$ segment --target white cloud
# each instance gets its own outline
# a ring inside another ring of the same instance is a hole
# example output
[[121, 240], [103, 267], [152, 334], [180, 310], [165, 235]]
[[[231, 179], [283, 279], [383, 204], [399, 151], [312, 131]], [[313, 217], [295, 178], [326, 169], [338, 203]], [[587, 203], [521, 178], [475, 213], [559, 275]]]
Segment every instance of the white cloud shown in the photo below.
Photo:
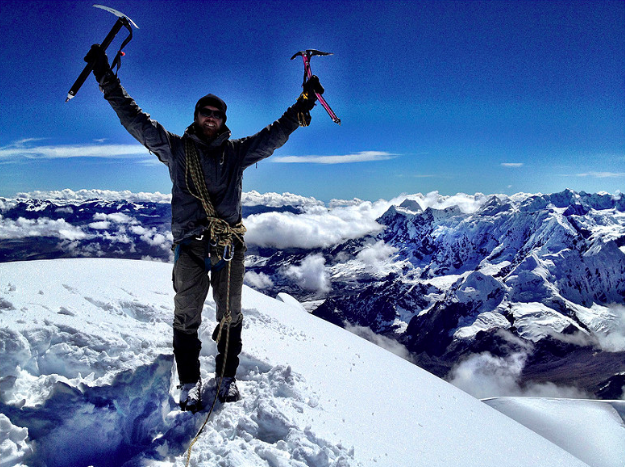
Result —
[[609, 317], [607, 317], [606, 322], [610, 327], [601, 332], [597, 331], [593, 333], [602, 349], [609, 352], [621, 352], [625, 351], [625, 306], [616, 304], [615, 304], [608, 307], [609, 311]]
[[274, 156], [271, 160], [278, 163], [306, 163], [329, 164], [353, 163], [364, 162], [381, 161], [395, 158], [400, 155], [381, 151], [363, 151], [358, 153], [343, 155], [337, 155], [321, 156], [317, 155], [299, 156]]
[[501, 166], [511, 168], [518, 168], [524, 166], [524, 163], [501, 163]]
[[158, 232], [156, 228], [153, 227], [149, 229], [139, 225], [134, 225], [129, 228], [130, 232], [136, 235], [140, 236], [140, 239], [145, 242], [152, 246], [158, 246], [166, 249], [170, 246], [173, 241], [173, 236], [170, 231], [165, 235]]
[[109, 214], [103, 213], [96, 213], [94, 216], [94, 220], [99, 221], [109, 221], [118, 224], [138, 224], [137, 220], [123, 213], [113, 213]]
[[68, 223], [64, 219], [54, 220], [49, 218], [27, 219], [19, 217], [17, 220], [5, 219], [0, 215], [0, 238], [7, 239], [11, 239], [29, 237], [54, 237], [66, 240], [75, 240], [87, 238], [88, 236], [83, 230]]
[[320, 206], [307, 208], [307, 212], [300, 214], [271, 212], [246, 217], [245, 224], [248, 230], [246, 240], [254, 245], [282, 248], [294, 247], [311, 249], [309, 248], [327, 247], [337, 244], [347, 239], [357, 238], [364, 235], [377, 232], [384, 227], [375, 221], [389, 206], [388, 202], [384, 202], [383, 206], [368, 202], [363, 202], [357, 205], [341, 207], [330, 210]]
[[469, 195], [461, 193], [451, 196], [445, 196], [441, 195], [436, 191], [430, 192], [426, 195], [421, 194], [408, 196], [407, 198], [416, 200], [420, 205], [424, 209], [430, 208], [442, 210], [456, 205], [460, 210], [462, 212], [466, 214], [474, 213], [491, 198], [481, 193], [477, 193], [473, 195]]
[[318, 200], [313, 197], [307, 197], [286, 192], [281, 194], [272, 192], [262, 193], [252, 190], [252, 191], [242, 193], [242, 205], [247, 206], [257, 206], [259, 205], [276, 208], [286, 206], [323, 206], [323, 202]]
[[16, 199], [45, 199], [59, 201], [83, 201], [96, 199], [107, 201], [151, 202], [158, 203], [171, 203], [171, 194], [161, 194], [160, 192], [150, 193], [144, 192], [134, 193], [127, 190], [118, 191], [91, 189], [74, 190], [64, 189], [65, 190], [21, 192], [16, 195]]
[[256, 289], [262, 290], [268, 288], [273, 287], [274, 284], [271, 278], [267, 274], [263, 273], [257, 273], [254, 271], [247, 271], [245, 274], [245, 283], [250, 286]]
[[149, 232], [149, 230], [144, 227], [140, 225], [136, 225], [131, 227], [130, 226], [129, 230], [136, 235], [140, 235], [139, 236], [148, 234]]
[[381, 261], [385, 261], [389, 259], [392, 255], [398, 251], [395, 247], [386, 244], [381, 240], [376, 243], [360, 251], [357, 255], [357, 259], [367, 264], [373, 264]]
[[314, 254], [306, 257], [299, 266], [291, 265], [284, 272], [285, 276], [295, 281], [298, 286], [305, 290], [326, 293], [331, 289], [328, 270], [325, 267], [325, 258], [320, 254]]
[[594, 172], [580, 173], [575, 175], [579, 177], [604, 178], [616, 178], [625, 177], [625, 172], [596, 172], [592, 171]]
[[108, 231], [104, 232], [101, 238], [103, 238], [108, 241], [112, 243], [120, 243], [130, 245], [129, 251], [134, 252], [136, 251], [132, 239], [126, 234], [124, 230], [120, 230], [120, 231], [112, 233]]
[[574, 387], [566, 386], [558, 386], [552, 383], [539, 384], [535, 383], [525, 384], [521, 386], [520, 382], [523, 368], [527, 359], [527, 354], [520, 352], [512, 354], [504, 358], [494, 356], [488, 352], [474, 354], [461, 362], [450, 371], [448, 378], [450, 383], [477, 398], [498, 397], [523, 397], [588, 398], [589, 395]]
[[399, 249], [387, 244], [381, 240], [367, 247], [360, 251], [356, 256], [356, 260], [364, 263], [367, 269], [375, 273], [384, 273], [388, 267], [388, 263], [390, 263], [391, 258]]
[[159, 233], [153, 232], [151, 236], [142, 236], [141, 239], [153, 246], [158, 246], [168, 248], [174, 238], [169, 235], [164, 235]]
[[110, 228], [111, 224], [110, 222], [106, 221], [98, 221], [91, 223], [87, 226], [92, 229], [99, 230], [106, 230]]
[[343, 207], [353, 206], [357, 206], [365, 202], [361, 199], [357, 198], [353, 198], [352, 200], [332, 199], [329, 204], [329, 209], [333, 209]]
[[60, 159], [80, 157], [111, 158], [136, 157], [139, 156], [146, 157], [149, 153], [146, 148], [137, 144], [96, 144], [74, 145], [61, 145], [55, 146], [51, 145], [33, 146], [28, 145], [34, 139], [28, 139], [15, 142], [7, 146], [0, 147], [0, 161], [10, 161], [24, 159]]

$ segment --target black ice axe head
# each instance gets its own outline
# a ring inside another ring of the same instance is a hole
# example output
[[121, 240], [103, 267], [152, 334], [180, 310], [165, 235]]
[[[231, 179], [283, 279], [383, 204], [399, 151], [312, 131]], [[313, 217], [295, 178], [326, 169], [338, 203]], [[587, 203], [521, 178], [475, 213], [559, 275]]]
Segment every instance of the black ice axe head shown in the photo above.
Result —
[[333, 53], [325, 52], [320, 51], [315, 49], [305, 49], [307, 50], [300, 51], [294, 54], [291, 58], [291, 60], [292, 60], [299, 56], [306, 57], [307, 57], [309, 60], [311, 56], [318, 55], [333, 55]]
[[[129, 17], [117, 10], [102, 5], [94, 4], [93, 6], [109, 12], [118, 17], [118, 19], [109, 33], [100, 45], [103, 50], [106, 50], [123, 26], [129, 31], [129, 35], [123, 43], [113, 63], [113, 67], [116, 62], [119, 64], [119, 57], [123, 55], [122, 50], [125, 45], [132, 39], [132, 30], [131, 25], [138, 29], [139, 27]], [[74, 97], [93, 69], [94, 63], [87, 63], [87, 64], [71, 88], [67, 96], [66, 102]]]
[[294, 54], [291, 58], [291, 60], [295, 59], [296, 57], [301, 56], [303, 60], [304, 64], [304, 84], [312, 75], [310, 64], [310, 60], [312, 56], [318, 55], [322, 56], [329, 55], [334, 55], [328, 52], [324, 52], [314, 49], [305, 49], [307, 50], [300, 51]]

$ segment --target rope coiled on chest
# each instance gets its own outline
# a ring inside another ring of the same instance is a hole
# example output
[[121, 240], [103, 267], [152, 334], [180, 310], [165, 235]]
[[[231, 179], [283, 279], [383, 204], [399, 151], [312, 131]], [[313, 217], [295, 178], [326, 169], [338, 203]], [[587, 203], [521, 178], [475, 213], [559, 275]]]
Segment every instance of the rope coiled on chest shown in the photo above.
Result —
[[[212, 242], [224, 247], [232, 244], [234, 238], [238, 239], [242, 244], [246, 229], [241, 221], [232, 227], [227, 221], [218, 217], [212, 204], [208, 190], [197, 150], [191, 139], [187, 137], [185, 139], [185, 182], [188, 190], [191, 195], [200, 201], [207, 215], [208, 226], [207, 231]], [[195, 191], [189, 182], [189, 176], [191, 180]]]

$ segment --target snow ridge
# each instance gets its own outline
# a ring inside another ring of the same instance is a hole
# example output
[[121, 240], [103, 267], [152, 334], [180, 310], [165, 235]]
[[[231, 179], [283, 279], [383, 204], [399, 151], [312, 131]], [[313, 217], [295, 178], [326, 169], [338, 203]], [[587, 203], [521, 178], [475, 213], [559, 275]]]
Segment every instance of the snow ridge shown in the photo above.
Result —
[[[183, 466], [186, 447], [203, 421], [204, 414], [180, 412], [176, 404], [176, 375], [171, 350], [171, 306], [170, 265], [154, 262], [107, 259], [74, 259], [64, 260], [0, 263], [2, 378], [0, 388], [0, 451], [3, 467], [22, 465], [129, 466]], [[501, 466], [512, 457], [518, 467], [541, 465], [574, 467], [587, 465], [565, 451], [457, 389], [382, 349], [306, 313], [301, 307], [278, 301], [244, 288], [244, 350], [239, 377], [243, 400], [219, 406], [194, 448], [190, 465], [329, 467], [409, 465], [416, 458], [425, 465]], [[204, 323], [200, 329], [202, 376], [206, 384], [204, 400], [211, 400], [215, 349], [210, 335], [215, 322], [215, 304], [209, 299], [204, 310]], [[414, 398], [414, 387], [422, 388]]]
[[[206, 414], [181, 413], [177, 408], [177, 377], [170, 346], [171, 293], [157, 290], [149, 278], [122, 286], [98, 281], [93, 290], [89, 284], [105, 268], [115, 266], [116, 262], [96, 263], [57, 261], [41, 263], [14, 263], [2, 272], [2, 382], [1, 421], [6, 438], [2, 442], [7, 458], [52, 466], [80, 465], [141, 465], [141, 459], [181, 459]], [[225, 412], [220, 404], [202, 439], [212, 450], [198, 449], [197, 464], [229, 462], [233, 465], [304, 465], [327, 466], [354, 465], [352, 452], [340, 444], [326, 441], [311, 429], [292, 420], [292, 411], [313, 419], [319, 403], [303, 378], [287, 365], [270, 365], [249, 355], [244, 355], [238, 376], [245, 399]], [[207, 326], [203, 326], [202, 376], [205, 381], [204, 402], [208, 406], [214, 397], [215, 346], [208, 336]], [[23, 284], [35, 269], [66, 273], [47, 283]], [[139, 274], [146, 262], [121, 262], [126, 274]], [[258, 322], [260, 315], [255, 309], [243, 309], [250, 322]], [[215, 317], [214, 303], [209, 303], [203, 315], [208, 322]], [[21, 427], [28, 427], [29, 443]], [[2, 466], [18, 464], [6, 462], [3, 454]], [[38, 447], [33, 451], [31, 441], [36, 441]], [[85, 437], [85, 432], [98, 435]]]

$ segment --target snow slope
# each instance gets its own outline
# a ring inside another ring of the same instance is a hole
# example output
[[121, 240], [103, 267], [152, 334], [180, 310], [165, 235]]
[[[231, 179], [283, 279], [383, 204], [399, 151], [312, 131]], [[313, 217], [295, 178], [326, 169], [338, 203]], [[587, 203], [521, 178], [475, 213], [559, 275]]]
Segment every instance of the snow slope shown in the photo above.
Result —
[[[606, 467], [623, 467], [625, 463], [625, 401], [609, 401], [536, 398], [493, 398], [484, 400], [485, 403], [503, 413], [562, 447], [590, 465]], [[597, 430], [598, 425], [604, 429]]]
[[[73, 259], [0, 264], [0, 465], [64, 466], [183, 466], [185, 450], [206, 415], [179, 412], [176, 405], [175, 371], [171, 349], [172, 292], [171, 264], [111, 259]], [[193, 450], [190, 465], [257, 466], [452, 466], [475, 467], [526, 466], [583, 466], [588, 464], [473, 397], [381, 348], [311, 315], [285, 297], [281, 302], [244, 288], [244, 349], [239, 377], [243, 400], [218, 407]], [[213, 379], [215, 346], [209, 338], [215, 323], [214, 303], [208, 299], [204, 312], [201, 361], [207, 401]], [[595, 418], [595, 431], [605, 430], [606, 418]]]

